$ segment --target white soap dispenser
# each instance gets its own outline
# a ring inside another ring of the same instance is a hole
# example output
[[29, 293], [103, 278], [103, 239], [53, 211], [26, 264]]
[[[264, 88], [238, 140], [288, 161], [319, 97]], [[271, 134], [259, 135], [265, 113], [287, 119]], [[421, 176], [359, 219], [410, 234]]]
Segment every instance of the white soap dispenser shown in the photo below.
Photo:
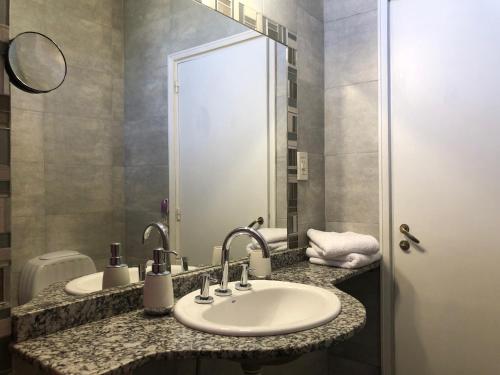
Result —
[[166, 257], [168, 256], [168, 252], [162, 248], [153, 249], [153, 260], [152, 271], [147, 273], [144, 286], [144, 310], [146, 314], [153, 315], [163, 315], [169, 313], [172, 309], [174, 305], [174, 294], [171, 273], [167, 270]]
[[271, 265], [271, 258], [263, 258], [262, 250], [258, 249], [256, 250], [252, 250], [249, 255], [249, 264], [251, 275], [259, 279], [270, 279], [272, 270]]
[[126, 264], [122, 264], [121, 260], [120, 251], [121, 246], [120, 243], [112, 243], [110, 246], [111, 255], [109, 263], [104, 270], [103, 274], [102, 285], [102, 289], [105, 289], [120, 286], [126, 285], [130, 284], [130, 276], [128, 267]]

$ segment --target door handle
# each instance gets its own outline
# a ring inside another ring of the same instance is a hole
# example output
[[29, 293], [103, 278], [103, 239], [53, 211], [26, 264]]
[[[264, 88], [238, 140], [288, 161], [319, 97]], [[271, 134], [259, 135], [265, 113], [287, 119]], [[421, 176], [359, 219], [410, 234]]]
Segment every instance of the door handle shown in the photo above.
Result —
[[406, 224], [402, 224], [400, 227], [400, 232], [408, 238], [413, 242], [417, 244], [421, 243], [420, 242], [417, 238], [410, 233], [410, 229], [408, 225]]

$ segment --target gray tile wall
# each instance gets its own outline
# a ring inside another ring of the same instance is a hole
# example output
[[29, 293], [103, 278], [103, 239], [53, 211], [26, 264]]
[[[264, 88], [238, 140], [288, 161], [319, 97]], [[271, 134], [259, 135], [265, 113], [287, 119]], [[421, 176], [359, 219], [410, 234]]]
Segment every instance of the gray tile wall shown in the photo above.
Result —
[[68, 65], [67, 81], [57, 90], [48, 94], [37, 95], [27, 94], [12, 88], [12, 255], [13, 263], [12, 298], [15, 305], [19, 273], [25, 261], [42, 253], [61, 250], [77, 250], [91, 256], [101, 267], [108, 255], [108, 244], [113, 241], [123, 241], [124, 224], [123, 189], [123, 84], [123, 0], [93, 0], [73, 2], [62, 0], [16, 0], [11, 3], [11, 37], [28, 30], [40, 31], [54, 39], [64, 51]]
[[378, 71], [377, 62], [377, 0], [325, 0], [325, 173], [326, 226], [328, 230], [343, 231], [351, 230], [378, 236], [378, 147], [377, 88]]

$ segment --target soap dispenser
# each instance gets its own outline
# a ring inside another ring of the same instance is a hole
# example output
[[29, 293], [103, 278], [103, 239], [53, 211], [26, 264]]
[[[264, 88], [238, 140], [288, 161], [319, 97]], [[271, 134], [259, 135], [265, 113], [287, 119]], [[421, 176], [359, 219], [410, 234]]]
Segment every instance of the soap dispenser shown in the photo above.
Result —
[[153, 315], [163, 315], [169, 313], [172, 309], [174, 305], [174, 294], [171, 274], [167, 269], [166, 258], [169, 252], [162, 248], [153, 249], [153, 260], [152, 271], [147, 273], [144, 286], [144, 310], [146, 314]]
[[120, 250], [121, 246], [120, 243], [112, 243], [110, 246], [111, 255], [109, 263], [104, 270], [103, 274], [102, 287], [104, 289], [130, 284], [130, 276], [128, 267], [126, 264], [122, 264], [121, 259]]

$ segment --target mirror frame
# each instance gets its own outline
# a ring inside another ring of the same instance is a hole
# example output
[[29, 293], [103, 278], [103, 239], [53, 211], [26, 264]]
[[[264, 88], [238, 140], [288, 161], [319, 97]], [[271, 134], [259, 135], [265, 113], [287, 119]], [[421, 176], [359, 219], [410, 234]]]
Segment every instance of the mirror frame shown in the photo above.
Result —
[[[61, 49], [55, 41], [46, 35], [39, 32], [33, 31], [27, 31], [20, 33], [10, 40], [7, 49], [5, 53], [5, 67], [7, 72], [10, 79], [10, 82], [18, 88], [24, 91], [29, 93], [36, 94], [48, 93], [55, 90], [61, 86], [64, 82], [66, 78], [68, 69], [66, 58], [64, 54]], [[16, 74], [12, 68], [10, 61], [9, 53], [12, 45], [17, 38], [26, 34], [35, 34], [49, 40], [57, 49], [60, 53], [63, 59], [64, 63], [64, 75], [61, 81], [58, 85], [54, 87], [49, 90], [42, 90], [31, 87], [20, 78]]]

